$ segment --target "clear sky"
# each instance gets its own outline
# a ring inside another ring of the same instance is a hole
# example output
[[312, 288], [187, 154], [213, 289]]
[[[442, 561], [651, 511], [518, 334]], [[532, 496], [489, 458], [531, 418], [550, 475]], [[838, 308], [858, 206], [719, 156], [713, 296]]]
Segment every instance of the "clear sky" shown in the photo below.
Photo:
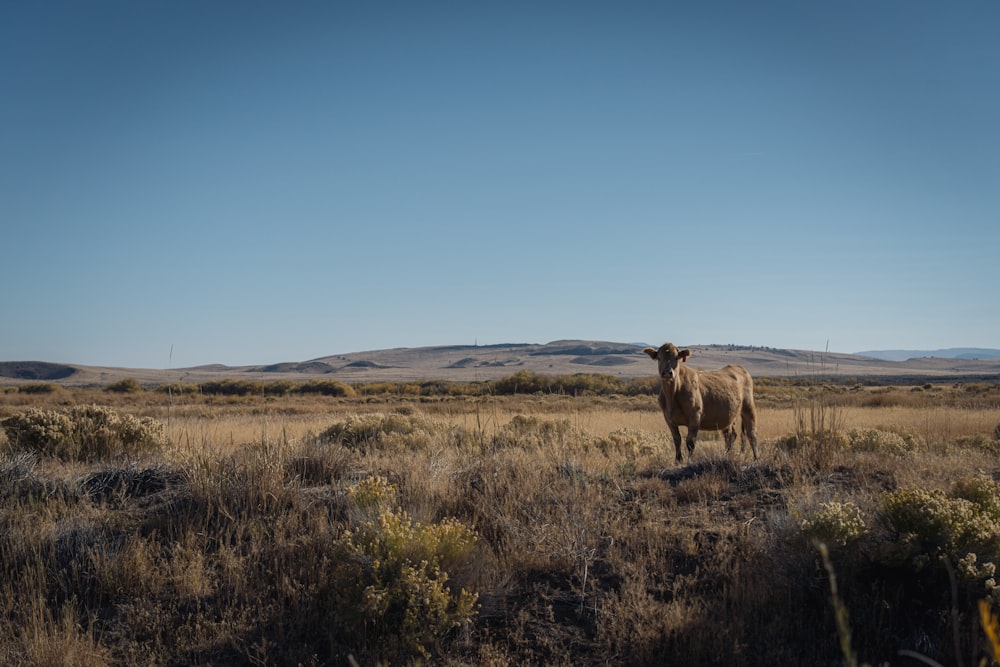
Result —
[[270, 363], [388, 347], [535, 342], [572, 338], [690, 345], [724, 343], [849, 352], [882, 348], [1000, 347], [1000, 1], [876, 0], [721, 2], [453, 2], [51, 1], [3, 3], [0, 17], [0, 358], [153, 368]]

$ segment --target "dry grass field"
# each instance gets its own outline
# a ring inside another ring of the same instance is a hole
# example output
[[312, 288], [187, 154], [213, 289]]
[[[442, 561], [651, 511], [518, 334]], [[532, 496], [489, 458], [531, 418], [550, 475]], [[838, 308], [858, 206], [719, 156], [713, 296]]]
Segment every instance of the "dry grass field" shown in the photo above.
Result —
[[256, 383], [242, 395], [231, 386], [156, 390], [126, 383], [99, 389], [40, 384], [0, 390], [0, 662], [29, 665], [344, 665], [348, 664], [543, 665], [726, 665], [989, 664], [993, 653], [979, 611], [1000, 608], [995, 568], [1000, 555], [1000, 383], [989, 382], [910, 386], [825, 385], [767, 378], [757, 381], [761, 461], [735, 451], [727, 457], [720, 437], [704, 432], [690, 464], [678, 466], [649, 381], [606, 389], [595, 379], [574, 393], [516, 393], [448, 385], [390, 384], [305, 391]]

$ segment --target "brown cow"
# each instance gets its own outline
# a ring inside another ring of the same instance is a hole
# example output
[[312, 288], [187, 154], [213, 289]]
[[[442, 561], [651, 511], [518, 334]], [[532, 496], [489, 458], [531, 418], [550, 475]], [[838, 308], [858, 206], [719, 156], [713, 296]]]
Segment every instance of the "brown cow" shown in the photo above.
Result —
[[661, 385], [658, 401], [675, 444], [677, 463], [682, 462], [680, 425], [687, 426], [686, 445], [690, 462], [699, 430], [722, 430], [726, 445], [726, 452], [730, 452], [737, 435], [737, 421], [742, 417], [741, 451], [745, 451], [746, 440], [749, 439], [755, 460], [757, 460], [756, 415], [753, 393], [753, 380], [742, 366], [729, 365], [715, 371], [702, 371], [691, 369], [682, 364], [691, 353], [689, 349], [679, 350], [669, 342], [657, 348], [647, 347], [642, 351], [658, 362]]

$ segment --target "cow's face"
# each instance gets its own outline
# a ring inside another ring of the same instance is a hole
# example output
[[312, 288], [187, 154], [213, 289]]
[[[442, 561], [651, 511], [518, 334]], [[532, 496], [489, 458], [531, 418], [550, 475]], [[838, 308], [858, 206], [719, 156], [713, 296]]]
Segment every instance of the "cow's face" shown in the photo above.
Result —
[[658, 363], [659, 376], [665, 381], [672, 382], [677, 375], [678, 364], [684, 362], [691, 353], [689, 349], [680, 350], [670, 343], [665, 343], [657, 349], [649, 347], [644, 349], [644, 352]]

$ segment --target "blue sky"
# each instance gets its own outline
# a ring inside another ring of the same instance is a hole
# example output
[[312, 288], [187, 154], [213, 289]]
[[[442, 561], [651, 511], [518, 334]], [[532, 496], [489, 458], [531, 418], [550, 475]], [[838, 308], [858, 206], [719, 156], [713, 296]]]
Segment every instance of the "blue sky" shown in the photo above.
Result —
[[844, 0], [833, 2], [133, 2], [40, 2], [4, 3], [0, 13], [0, 323], [0, 360], [36, 360], [153, 368], [270, 363], [387, 347], [546, 341], [569, 338], [697, 344], [730, 343], [847, 352], [883, 348], [1000, 347], [1000, 1]]

